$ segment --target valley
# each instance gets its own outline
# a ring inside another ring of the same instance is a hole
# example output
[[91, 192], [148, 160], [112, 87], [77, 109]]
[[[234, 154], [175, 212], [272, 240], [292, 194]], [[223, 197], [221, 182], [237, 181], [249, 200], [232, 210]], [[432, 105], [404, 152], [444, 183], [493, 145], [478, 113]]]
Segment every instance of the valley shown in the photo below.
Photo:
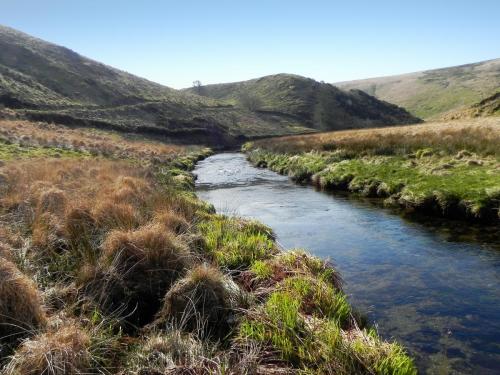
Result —
[[205, 85], [196, 80], [190, 88], [174, 89], [88, 58], [74, 51], [5, 26], [0, 26], [0, 375], [163, 375], [182, 374], [281, 375], [346, 374], [387, 375], [499, 373], [499, 260], [500, 228], [500, 59], [401, 75], [333, 84], [295, 74], [279, 73], [235, 82]]

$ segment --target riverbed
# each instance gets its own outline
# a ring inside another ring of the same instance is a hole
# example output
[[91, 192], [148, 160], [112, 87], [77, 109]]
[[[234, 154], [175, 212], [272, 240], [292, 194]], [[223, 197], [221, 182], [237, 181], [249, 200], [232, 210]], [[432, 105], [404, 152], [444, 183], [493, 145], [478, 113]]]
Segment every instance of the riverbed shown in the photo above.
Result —
[[395, 339], [404, 345], [415, 359], [421, 373], [438, 374], [456, 373], [471, 374], [500, 374], [500, 249], [498, 228], [471, 228], [464, 223], [429, 219], [428, 222], [407, 219], [372, 202], [354, 199], [348, 195], [333, 195], [315, 191], [312, 187], [298, 185], [271, 171], [252, 167], [241, 153], [223, 153], [208, 158], [200, 162], [194, 172], [197, 176], [197, 193], [200, 198], [213, 204], [219, 213], [258, 219], [273, 228], [281, 245], [285, 248], [304, 248], [315, 255], [332, 260], [343, 276], [346, 291], [353, 305], [367, 316], [385, 339]]

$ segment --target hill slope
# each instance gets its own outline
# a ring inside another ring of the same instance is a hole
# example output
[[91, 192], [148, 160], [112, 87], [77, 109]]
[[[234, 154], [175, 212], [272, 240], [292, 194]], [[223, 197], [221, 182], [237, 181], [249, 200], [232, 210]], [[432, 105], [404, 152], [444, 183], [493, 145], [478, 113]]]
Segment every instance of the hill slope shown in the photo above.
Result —
[[[193, 143], [232, 144], [248, 138], [309, 132], [319, 129], [329, 129], [375, 125], [386, 125], [416, 121], [404, 111], [381, 102], [360, 92], [346, 96], [338, 89], [299, 77], [294, 78], [296, 88], [291, 91], [289, 82], [285, 80], [284, 85], [261, 87], [272, 103], [268, 111], [256, 110], [250, 106], [239, 106], [229, 101], [172, 89], [113, 68], [79, 55], [69, 49], [52, 44], [7, 27], [0, 26], [0, 104], [13, 109], [29, 119], [81, 126], [87, 126], [160, 135], [173, 140]], [[332, 92], [340, 101], [331, 101]], [[328, 120], [328, 116], [337, 118], [333, 122]], [[323, 110], [325, 106], [333, 106], [327, 111]], [[315, 101], [320, 101], [323, 105], [314, 105]], [[260, 82], [267, 79], [254, 80]]]
[[336, 83], [339, 87], [347, 89], [360, 89], [383, 100], [402, 106], [415, 116], [426, 119], [439, 117], [447, 112], [464, 109], [484, 99], [498, 91], [500, 84], [500, 58], [487, 61], [452, 67], [393, 76], [375, 78]]
[[452, 120], [466, 118], [484, 117], [491, 116], [500, 116], [500, 90], [494, 94], [467, 108], [461, 110], [450, 112], [444, 115], [442, 119], [448, 120]]
[[186, 89], [185, 91], [216, 99], [223, 100], [232, 105], [248, 109], [261, 114], [271, 114], [291, 119], [317, 130], [330, 130], [368, 127], [376, 125], [408, 124], [420, 121], [398, 106], [381, 101], [359, 90], [344, 91], [330, 84], [318, 82], [312, 79], [290, 74], [277, 74], [247, 81], [233, 83], [209, 85]]
[[264, 136], [308, 132], [307, 128], [299, 124], [257, 115], [249, 111], [231, 107], [209, 98], [184, 93], [113, 68], [79, 55], [69, 49], [52, 44], [7, 27], [0, 26], [0, 103], [16, 110], [33, 120], [52, 121], [69, 125], [81, 125], [163, 135], [188, 142], [231, 143], [241, 137]]

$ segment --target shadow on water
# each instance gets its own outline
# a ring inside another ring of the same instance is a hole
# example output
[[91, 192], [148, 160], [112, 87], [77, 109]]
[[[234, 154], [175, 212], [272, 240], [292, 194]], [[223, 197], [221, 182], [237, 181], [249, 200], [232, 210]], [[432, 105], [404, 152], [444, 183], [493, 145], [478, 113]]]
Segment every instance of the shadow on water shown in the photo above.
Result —
[[397, 340], [406, 346], [415, 358], [421, 372], [432, 374], [460, 373], [467, 374], [500, 374], [500, 256], [498, 228], [473, 226], [469, 224], [415, 216], [403, 217], [388, 209], [381, 209], [379, 201], [354, 199], [346, 194], [320, 194], [310, 187], [295, 185], [286, 178], [268, 170], [253, 168], [240, 153], [215, 155], [199, 163], [195, 172], [198, 176], [197, 189], [199, 197], [214, 204], [218, 212], [256, 218], [271, 226], [275, 231], [281, 244], [286, 248], [303, 247], [321, 257], [333, 259], [344, 278], [346, 290], [355, 306], [369, 315], [383, 337]]
[[464, 242], [488, 244], [492, 248], [500, 251], [500, 225], [482, 224], [458, 220], [454, 220], [432, 217], [420, 213], [410, 212], [402, 212], [401, 210], [385, 207], [382, 198], [367, 198], [358, 196], [345, 192], [333, 192], [323, 191], [317, 188], [313, 187], [314, 191], [333, 197], [335, 199], [345, 199], [351, 204], [356, 207], [374, 207], [396, 216], [411, 225], [417, 224], [425, 228], [443, 240], [449, 242]]

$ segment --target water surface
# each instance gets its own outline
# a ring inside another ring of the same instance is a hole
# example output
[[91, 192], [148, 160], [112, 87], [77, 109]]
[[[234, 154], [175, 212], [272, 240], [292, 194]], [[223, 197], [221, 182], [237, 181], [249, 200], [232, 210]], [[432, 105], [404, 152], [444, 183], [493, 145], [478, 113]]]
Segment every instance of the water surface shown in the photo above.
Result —
[[382, 209], [370, 203], [343, 196], [334, 196], [315, 191], [310, 187], [293, 184], [288, 178], [267, 170], [253, 168], [240, 153], [227, 153], [213, 156], [199, 163], [195, 172], [198, 176], [197, 189], [199, 197], [212, 203], [219, 213], [255, 218], [271, 226], [277, 234], [278, 240], [285, 248], [306, 248], [315, 255], [333, 260], [345, 280], [345, 288], [353, 304], [367, 315], [377, 326], [380, 334], [387, 339], [395, 338], [407, 347], [422, 372], [433, 374], [500, 374], [500, 252], [498, 228], [474, 230], [461, 223], [432, 220], [430, 225], [406, 220], [390, 211]]

